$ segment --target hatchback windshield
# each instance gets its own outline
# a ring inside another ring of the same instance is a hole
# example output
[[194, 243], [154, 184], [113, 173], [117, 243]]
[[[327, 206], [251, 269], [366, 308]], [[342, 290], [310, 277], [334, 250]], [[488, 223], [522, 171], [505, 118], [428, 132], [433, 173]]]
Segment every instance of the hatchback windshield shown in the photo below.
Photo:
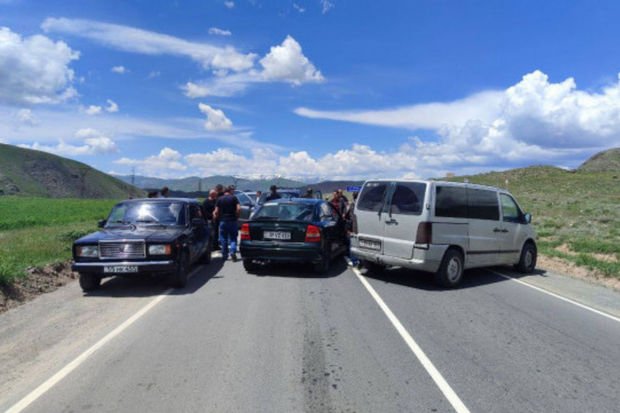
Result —
[[[300, 192], [297, 190], [280, 190], [276, 193], [281, 196], [279, 197], [282, 199], [288, 199], [293, 198], [300, 197]], [[267, 197], [270, 195], [270, 192], [265, 192], [267, 193], [262, 193], [262, 194], [258, 202], [259, 206], [266, 202]]]
[[291, 220], [312, 222], [314, 213], [314, 204], [280, 203], [267, 203], [257, 211], [253, 218], [256, 220]]
[[163, 225], [185, 225], [185, 216], [182, 202], [164, 202], [160, 201], [158, 202], [140, 202], [122, 203], [115, 206], [112, 210], [108, 218], [107, 227], [121, 225], [129, 225], [127, 224], [142, 225], [156, 224]]

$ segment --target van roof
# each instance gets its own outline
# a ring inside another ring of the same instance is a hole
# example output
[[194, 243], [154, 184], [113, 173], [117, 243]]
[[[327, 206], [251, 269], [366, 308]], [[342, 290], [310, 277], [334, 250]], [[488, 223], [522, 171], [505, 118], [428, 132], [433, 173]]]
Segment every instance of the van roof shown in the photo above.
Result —
[[487, 185], [459, 182], [450, 181], [434, 180], [410, 179], [383, 179], [370, 179], [365, 181], [364, 184], [368, 182], [399, 182], [414, 183], [437, 184], [445, 184], [455, 186], [466, 186], [472, 188], [492, 190], [496, 190], [502, 192], [509, 193], [509, 191], [505, 189], [498, 187]]

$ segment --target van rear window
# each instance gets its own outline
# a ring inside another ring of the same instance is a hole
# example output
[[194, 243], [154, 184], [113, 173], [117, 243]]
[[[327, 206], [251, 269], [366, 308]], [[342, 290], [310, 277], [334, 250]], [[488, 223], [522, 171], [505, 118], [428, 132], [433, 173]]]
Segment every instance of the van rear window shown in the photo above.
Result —
[[378, 212], [382, 210], [384, 203], [386, 191], [389, 183], [385, 182], [370, 182], [365, 185], [359, 197], [356, 207], [356, 209], [370, 211]]
[[494, 191], [468, 188], [468, 210], [469, 218], [474, 219], [491, 220], [495, 221], [499, 220], [499, 207], [497, 193]]
[[467, 195], [465, 187], [451, 186], [436, 186], [435, 216], [442, 217], [467, 218]]

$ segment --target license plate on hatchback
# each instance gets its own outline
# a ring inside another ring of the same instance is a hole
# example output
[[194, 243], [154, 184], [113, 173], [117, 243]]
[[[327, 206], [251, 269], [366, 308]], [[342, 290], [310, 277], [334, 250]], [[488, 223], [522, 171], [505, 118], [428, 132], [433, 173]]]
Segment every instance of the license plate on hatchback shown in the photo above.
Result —
[[114, 266], [104, 266], [104, 273], [137, 273], [138, 271], [138, 266], [124, 265], [116, 265]]
[[289, 232], [277, 231], [264, 231], [263, 235], [263, 239], [282, 240], [290, 240], [291, 238], [291, 233]]
[[381, 242], [379, 241], [364, 239], [359, 239], [359, 246], [362, 248], [374, 250], [379, 251], [381, 250]]

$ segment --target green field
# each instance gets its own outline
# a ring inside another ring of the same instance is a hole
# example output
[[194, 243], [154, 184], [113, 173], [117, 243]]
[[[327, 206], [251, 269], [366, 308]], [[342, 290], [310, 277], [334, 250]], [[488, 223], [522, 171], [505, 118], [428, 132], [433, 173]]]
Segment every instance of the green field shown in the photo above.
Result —
[[71, 247], [73, 240], [96, 229], [97, 221], [106, 217], [110, 209], [118, 201], [110, 200], [58, 199], [42, 198], [0, 197], [0, 283], [6, 283], [25, 274], [25, 270], [29, 267], [70, 260], [71, 256]]

